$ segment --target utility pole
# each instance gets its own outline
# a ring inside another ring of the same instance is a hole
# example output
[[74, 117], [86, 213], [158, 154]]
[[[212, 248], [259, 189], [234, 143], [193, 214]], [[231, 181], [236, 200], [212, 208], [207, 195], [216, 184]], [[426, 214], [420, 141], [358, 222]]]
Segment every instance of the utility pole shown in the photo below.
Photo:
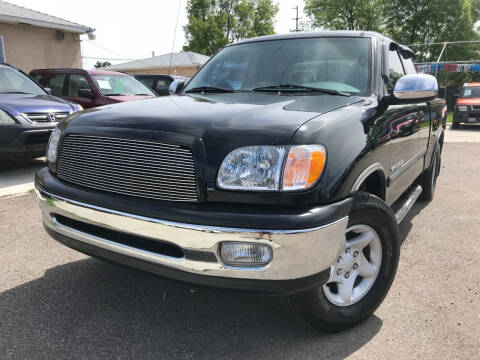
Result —
[[295, 20], [296, 23], [295, 30], [292, 30], [292, 32], [298, 32], [300, 31], [299, 26], [299, 20], [303, 19], [300, 17], [299, 16], [299, 7], [298, 5], [295, 7], [291, 9], [296, 10], [296, 17], [291, 19], [294, 20]]

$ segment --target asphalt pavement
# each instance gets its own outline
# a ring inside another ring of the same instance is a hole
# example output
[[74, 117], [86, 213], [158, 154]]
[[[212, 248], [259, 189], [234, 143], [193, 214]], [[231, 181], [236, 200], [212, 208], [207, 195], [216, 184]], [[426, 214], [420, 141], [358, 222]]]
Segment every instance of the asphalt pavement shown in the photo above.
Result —
[[[283, 308], [278, 298], [192, 287], [84, 256], [57, 243], [46, 235], [41, 226], [41, 217], [33, 194], [0, 199], [0, 359], [304, 359], [472, 359], [480, 357], [480, 250], [478, 236], [480, 232], [478, 179], [480, 175], [480, 143], [457, 143], [447, 142], [443, 152], [441, 172], [434, 200], [429, 204], [417, 203], [401, 225], [403, 244], [397, 276], [387, 297], [374, 316], [354, 329], [333, 335], [321, 334], [292, 318]], [[480, 141], [480, 128], [476, 134]]]

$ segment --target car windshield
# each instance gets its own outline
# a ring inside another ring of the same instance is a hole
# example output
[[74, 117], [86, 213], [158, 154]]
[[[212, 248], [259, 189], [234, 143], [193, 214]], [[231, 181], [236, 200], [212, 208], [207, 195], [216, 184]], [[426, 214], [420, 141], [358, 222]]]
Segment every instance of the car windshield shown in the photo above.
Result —
[[7, 67], [0, 67], [0, 93], [22, 93], [38, 95], [46, 95], [46, 92], [41, 88], [33, 81], [28, 77], [17, 70], [13, 68]]
[[465, 87], [462, 92], [461, 97], [462, 98], [480, 98], [480, 87]]
[[107, 96], [138, 95], [155, 96], [153, 92], [147, 87], [139, 81], [130, 76], [126, 75], [108, 74], [93, 74], [92, 77], [97, 87], [103, 95]]
[[239, 91], [287, 91], [292, 92], [315, 91], [303, 87], [326, 89], [353, 95], [368, 95], [370, 72], [370, 40], [366, 38], [351, 38], [327, 37], [325, 38], [311, 38], [264, 41], [235, 45], [224, 48], [215, 56], [195, 75], [186, 88], [185, 92], [193, 92], [197, 89], [215, 90], [224, 89]]

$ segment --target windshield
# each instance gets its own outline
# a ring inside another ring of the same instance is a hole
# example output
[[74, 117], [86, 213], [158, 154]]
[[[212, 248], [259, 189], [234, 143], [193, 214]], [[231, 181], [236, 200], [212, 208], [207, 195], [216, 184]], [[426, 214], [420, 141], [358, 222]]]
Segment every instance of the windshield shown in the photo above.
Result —
[[465, 87], [462, 92], [461, 97], [462, 98], [480, 98], [480, 87]]
[[355, 95], [368, 95], [370, 72], [370, 40], [366, 38], [345, 38], [333, 37], [331, 38], [317, 38], [264, 41], [236, 45], [224, 48], [205, 65], [194, 77], [185, 89], [187, 93], [190, 89], [207, 87], [246, 91], [268, 87], [277, 87], [284, 84], [304, 86], [334, 90]]
[[139, 81], [130, 76], [126, 75], [108, 74], [93, 74], [92, 77], [97, 87], [103, 95], [107, 96], [136, 95], [140, 95], [155, 96], [153, 92], [147, 87]]
[[0, 67], [0, 93], [25, 93], [37, 95], [46, 95], [46, 92], [41, 88], [33, 81], [30, 78], [13, 68], [7, 67]]

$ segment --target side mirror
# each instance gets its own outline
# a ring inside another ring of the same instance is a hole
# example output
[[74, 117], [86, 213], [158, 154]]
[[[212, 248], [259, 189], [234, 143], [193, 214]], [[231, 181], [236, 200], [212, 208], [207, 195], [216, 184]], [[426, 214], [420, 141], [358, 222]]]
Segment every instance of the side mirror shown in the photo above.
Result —
[[94, 95], [90, 89], [79, 89], [78, 92], [78, 96], [80, 97], [89, 98], [93, 98], [94, 96]]
[[45, 91], [50, 95], [52, 95], [52, 89], [50, 88], [44, 88]]
[[180, 93], [184, 88], [185, 86], [185, 81], [180, 79], [176, 79], [170, 84], [169, 91], [171, 95], [172, 95]]
[[411, 74], [403, 76], [396, 82], [393, 93], [396, 102], [405, 103], [413, 102], [411, 103], [433, 100], [438, 95], [438, 84], [436, 79], [434, 76], [425, 74]]

